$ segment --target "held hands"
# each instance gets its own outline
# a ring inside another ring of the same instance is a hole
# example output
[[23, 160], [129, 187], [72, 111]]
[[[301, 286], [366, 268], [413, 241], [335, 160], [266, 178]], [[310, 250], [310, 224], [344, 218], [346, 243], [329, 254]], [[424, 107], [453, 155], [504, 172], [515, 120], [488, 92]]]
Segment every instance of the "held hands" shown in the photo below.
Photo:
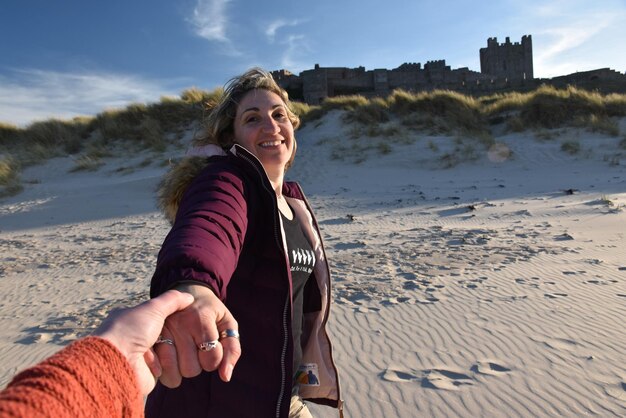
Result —
[[155, 343], [162, 330], [166, 318], [175, 312], [183, 310], [193, 302], [193, 297], [186, 293], [170, 290], [155, 298], [135, 307], [113, 312], [93, 334], [107, 340], [117, 347], [128, 360], [136, 375], [142, 395], [147, 395], [155, 386], [155, 378], [161, 376], [162, 370], [159, 362], [151, 348]]
[[[233, 369], [241, 354], [241, 348], [238, 338], [228, 337], [220, 339], [219, 334], [226, 330], [238, 330], [238, 324], [224, 305], [210, 289], [201, 285], [186, 284], [179, 286], [178, 290], [170, 290], [155, 298], [135, 307], [116, 311], [109, 315], [93, 334], [111, 342], [128, 360], [136, 375], [142, 395], [146, 395], [151, 392], [155, 385], [155, 378], [159, 378], [164, 385], [171, 388], [179, 386], [183, 377], [195, 377], [203, 370], [210, 371], [218, 369], [221, 379], [226, 382], [230, 380]], [[202, 343], [218, 341], [210, 351], [200, 351], [199, 347]], [[155, 345], [159, 336], [172, 341], [173, 345], [163, 343]]]
[[[166, 321], [161, 334], [163, 339], [170, 340], [173, 344], [164, 343], [158, 344], [154, 348], [159, 358], [162, 370], [160, 380], [163, 385], [172, 388], [179, 386], [183, 377], [195, 377], [203, 370], [208, 371], [218, 370], [221, 379], [226, 382], [230, 381], [233, 370], [241, 354], [241, 346], [238, 338], [230, 337], [220, 338], [220, 334], [228, 330], [238, 330], [238, 325], [231, 313], [211, 289], [202, 285], [190, 284], [180, 284], [176, 289], [194, 296], [195, 301], [185, 309], [171, 315]], [[208, 346], [204, 351], [199, 349], [201, 345]]]

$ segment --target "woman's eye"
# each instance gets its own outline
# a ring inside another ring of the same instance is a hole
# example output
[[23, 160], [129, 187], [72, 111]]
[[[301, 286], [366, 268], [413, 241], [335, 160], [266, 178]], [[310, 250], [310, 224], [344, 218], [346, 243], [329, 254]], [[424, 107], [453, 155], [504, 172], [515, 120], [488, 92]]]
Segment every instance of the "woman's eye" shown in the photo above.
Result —
[[245, 123], [250, 123], [255, 122], [259, 119], [258, 118], [254, 116], [250, 116], [252, 117], [249, 117], [245, 119]]

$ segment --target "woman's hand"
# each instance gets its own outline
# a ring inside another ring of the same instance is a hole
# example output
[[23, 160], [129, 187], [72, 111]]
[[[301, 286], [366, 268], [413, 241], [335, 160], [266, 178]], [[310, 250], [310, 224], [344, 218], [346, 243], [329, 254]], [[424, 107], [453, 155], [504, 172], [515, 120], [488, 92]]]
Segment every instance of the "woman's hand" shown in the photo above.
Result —
[[173, 341], [173, 345], [162, 343], [155, 347], [162, 369], [160, 380], [163, 385], [172, 388], [179, 386], [183, 377], [187, 378], [197, 376], [202, 370], [209, 371], [218, 370], [221, 379], [226, 382], [230, 381], [233, 370], [241, 354], [241, 346], [238, 338], [229, 337], [221, 339], [214, 348], [207, 351], [198, 350], [201, 343], [219, 341], [219, 334], [227, 329], [238, 330], [238, 324], [226, 307], [210, 288], [202, 285], [186, 283], [176, 287], [177, 290], [193, 295], [195, 300], [188, 308], [172, 315], [167, 319], [162, 332], [162, 337]]
[[136, 375], [141, 393], [146, 396], [155, 387], [156, 379], [161, 375], [161, 366], [151, 349], [162, 330], [165, 320], [170, 314], [184, 309], [194, 301], [190, 295], [173, 290], [171, 290], [136, 307], [114, 311], [108, 316], [93, 334], [109, 341], [127, 358]]

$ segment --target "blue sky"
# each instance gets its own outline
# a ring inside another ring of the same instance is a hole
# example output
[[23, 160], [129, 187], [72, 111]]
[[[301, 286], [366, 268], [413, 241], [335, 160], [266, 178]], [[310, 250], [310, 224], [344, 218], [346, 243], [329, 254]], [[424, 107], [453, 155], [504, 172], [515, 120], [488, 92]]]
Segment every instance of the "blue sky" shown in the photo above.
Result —
[[296, 73], [319, 64], [324, 67], [337, 66], [393, 69], [404, 63], [444, 59], [453, 68], [466, 67], [480, 72], [479, 49], [485, 46], [489, 37], [519, 42], [522, 35], [532, 34], [535, 77], [549, 77], [605, 67], [626, 72], [626, 0], [496, 0], [489, 2], [454, 0], [388, 0], [383, 2], [366, 0], [317, 0], [308, 2], [233, 0], [110, 0], [100, 2], [84, 0], [2, 0], [0, 13], [0, 120], [23, 126], [34, 120], [96, 114], [107, 108], [120, 108], [132, 102], [153, 102], [166, 95], [176, 96], [191, 86], [211, 90], [252, 66], [260, 66], [269, 70], [284, 68]]

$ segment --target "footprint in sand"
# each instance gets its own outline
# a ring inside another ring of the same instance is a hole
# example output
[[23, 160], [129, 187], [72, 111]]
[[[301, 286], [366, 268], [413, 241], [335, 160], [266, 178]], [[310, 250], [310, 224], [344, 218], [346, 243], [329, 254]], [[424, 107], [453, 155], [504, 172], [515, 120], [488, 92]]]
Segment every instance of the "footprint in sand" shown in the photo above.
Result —
[[419, 377], [411, 373], [389, 368], [382, 372], [380, 376], [383, 380], [391, 382], [408, 382], [417, 380]]
[[564, 233], [562, 234], [554, 237], [555, 242], [556, 241], [567, 241], [574, 240], [574, 237], [567, 233]]
[[511, 369], [494, 362], [488, 361], [479, 361], [474, 365], [472, 366], [470, 370], [475, 373], [486, 375], [490, 375], [494, 376], [503, 374], [511, 371]]
[[488, 279], [487, 277], [480, 277], [480, 278], [465, 280], [459, 280], [458, 283], [464, 288], [471, 289], [475, 289], [479, 287], [482, 283]]
[[361, 306], [355, 308], [354, 311], [360, 313], [366, 313], [375, 312], [379, 311], [379, 309], [375, 307], [371, 307]]
[[335, 250], [348, 250], [365, 247], [366, 243], [362, 241], [355, 241], [357, 242], [343, 243], [339, 243], [334, 245]]
[[407, 280], [407, 281], [404, 282], [403, 287], [406, 290], [419, 290], [421, 289], [421, 285], [412, 281]]
[[569, 295], [565, 293], [545, 293], [544, 295], [546, 298], [555, 299], [559, 298], [566, 297]]
[[622, 401], [626, 401], [626, 382], [622, 382], [606, 387], [605, 386], [605, 390], [608, 395], [612, 397]]
[[420, 304], [432, 304], [440, 301], [442, 299], [437, 297], [431, 296], [429, 296], [425, 298], [416, 298], [414, 301], [415, 303]]
[[606, 280], [592, 279], [593, 280], [588, 280], [583, 283], [589, 284], [600, 285], [610, 285], [616, 283], [617, 281], [610, 280]]
[[[26, 345], [30, 345], [36, 343], [45, 343], [49, 342], [52, 338], [53, 337], [49, 334], [41, 333], [34, 333], [32, 334], [27, 336], [16, 341], [15, 340], [16, 343]], [[34, 327], [33, 330], [35, 329]]]
[[[524, 285], [531, 287], [536, 289], [540, 287], [540, 284], [536, 282], [531, 282], [526, 279], [522, 278], [518, 278], [514, 280], [517, 284]], [[533, 280], [539, 280], [539, 278], [534, 277], [530, 279]]]
[[397, 305], [403, 303], [414, 304], [415, 302], [412, 298], [406, 297], [389, 297], [389, 298], [382, 300], [381, 303], [388, 306], [391, 305]]
[[459, 386], [469, 385], [473, 385], [474, 381], [469, 375], [444, 369], [431, 369], [424, 371], [424, 376], [421, 382], [422, 387], [434, 389], [453, 391], [459, 390]]
[[540, 338], [535, 338], [531, 337], [531, 341], [532, 340], [545, 346], [551, 349], [563, 352], [564, 351], [568, 352], [573, 353], [580, 351], [580, 346], [578, 342], [574, 340], [566, 338], [552, 338], [548, 339]]

